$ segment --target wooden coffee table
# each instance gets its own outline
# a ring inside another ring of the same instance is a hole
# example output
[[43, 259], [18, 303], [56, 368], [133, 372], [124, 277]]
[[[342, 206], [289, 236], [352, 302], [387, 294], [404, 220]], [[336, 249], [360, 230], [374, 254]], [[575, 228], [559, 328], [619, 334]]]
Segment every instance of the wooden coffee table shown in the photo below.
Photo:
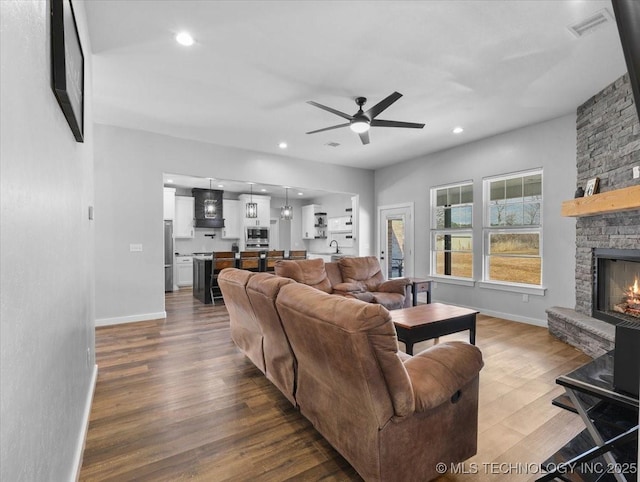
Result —
[[476, 316], [479, 312], [474, 310], [441, 303], [434, 303], [420, 305], [403, 309], [390, 311], [391, 318], [396, 328], [398, 339], [406, 344], [406, 354], [413, 355], [413, 345], [419, 342], [466, 330], [470, 331], [470, 343], [475, 345], [476, 323]]

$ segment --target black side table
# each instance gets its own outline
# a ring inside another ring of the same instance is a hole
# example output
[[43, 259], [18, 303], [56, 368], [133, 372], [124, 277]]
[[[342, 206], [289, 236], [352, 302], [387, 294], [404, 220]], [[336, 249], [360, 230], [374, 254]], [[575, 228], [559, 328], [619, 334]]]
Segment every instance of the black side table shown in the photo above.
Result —
[[[565, 480], [567, 471], [583, 472], [581, 480], [603, 480], [629, 481], [637, 479], [637, 454], [639, 401], [637, 396], [617, 391], [613, 388], [613, 350], [568, 374], [556, 378], [556, 383], [565, 387], [573, 408], [580, 416], [587, 428], [542, 465], [555, 469], [536, 481], [540, 482], [552, 480], [557, 477]], [[602, 479], [601, 475], [609, 478]]]
[[427, 304], [431, 303], [431, 280], [428, 280], [420, 278], [406, 277], [411, 281], [412, 291], [412, 298], [413, 296], [412, 305], [417, 307], [417, 299], [418, 293], [426, 292]]

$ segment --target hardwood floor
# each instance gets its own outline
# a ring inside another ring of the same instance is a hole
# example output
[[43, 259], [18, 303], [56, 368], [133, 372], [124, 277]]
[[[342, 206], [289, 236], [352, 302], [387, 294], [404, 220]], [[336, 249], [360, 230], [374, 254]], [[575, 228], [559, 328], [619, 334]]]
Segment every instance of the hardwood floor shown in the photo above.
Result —
[[[96, 348], [99, 370], [80, 480], [130, 480], [283, 481], [287, 480], [360, 481], [360, 477], [232, 343], [229, 333], [228, 315], [223, 305], [204, 305], [193, 298], [190, 288], [166, 295], [167, 319], [96, 328]], [[539, 464], [581, 430], [583, 426], [578, 416], [550, 405], [551, 400], [564, 391], [554, 382], [557, 376], [589, 361], [587, 356], [550, 336], [546, 329], [479, 315], [476, 340], [483, 353], [485, 365], [481, 373], [478, 454], [459, 468], [472, 473], [443, 475], [438, 481], [487, 480], [534, 480], [539, 474], [526, 473], [527, 463]], [[468, 340], [468, 332], [440, 338]], [[431, 341], [415, 344], [415, 353], [429, 346]]]

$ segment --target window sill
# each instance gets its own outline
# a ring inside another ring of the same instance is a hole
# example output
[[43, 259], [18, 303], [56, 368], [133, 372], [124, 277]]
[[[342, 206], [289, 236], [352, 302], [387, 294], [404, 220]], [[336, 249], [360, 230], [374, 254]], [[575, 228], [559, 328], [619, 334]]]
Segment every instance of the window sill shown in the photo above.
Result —
[[435, 282], [439, 282], [439, 283], [456, 285], [463, 286], [473, 287], [476, 281], [465, 278], [453, 277], [449, 276], [433, 275], [428, 276]]
[[511, 292], [536, 296], [545, 296], [546, 292], [546, 287], [542, 287], [515, 284], [511, 283], [506, 283], [482, 281], [477, 282], [478, 287], [488, 289]]

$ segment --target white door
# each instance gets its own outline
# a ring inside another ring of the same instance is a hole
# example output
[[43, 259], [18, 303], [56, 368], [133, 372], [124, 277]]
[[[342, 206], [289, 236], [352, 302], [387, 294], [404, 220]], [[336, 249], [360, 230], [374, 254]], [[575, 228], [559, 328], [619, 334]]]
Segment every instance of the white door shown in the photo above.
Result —
[[405, 277], [413, 276], [414, 270], [414, 256], [413, 235], [414, 231], [413, 220], [413, 203], [398, 205], [378, 207], [380, 236], [379, 249], [379, 259], [386, 278]]

